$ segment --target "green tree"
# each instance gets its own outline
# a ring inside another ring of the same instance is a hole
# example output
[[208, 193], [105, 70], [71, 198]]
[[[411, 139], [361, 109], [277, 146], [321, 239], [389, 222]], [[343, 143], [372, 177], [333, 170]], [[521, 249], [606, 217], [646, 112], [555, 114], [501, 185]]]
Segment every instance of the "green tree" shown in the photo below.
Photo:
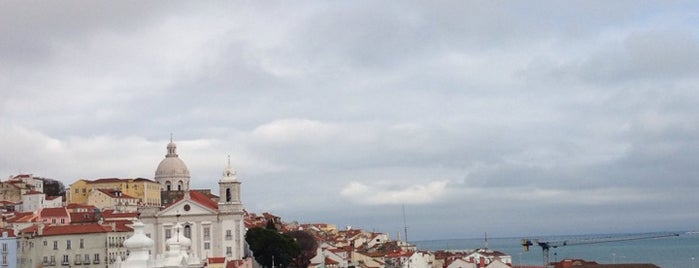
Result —
[[259, 228], [252, 228], [247, 231], [246, 236], [246, 240], [252, 251], [255, 259], [258, 263], [264, 267], [288, 267], [290, 262], [300, 254], [300, 247], [292, 237], [285, 234], [281, 234], [273, 229]]

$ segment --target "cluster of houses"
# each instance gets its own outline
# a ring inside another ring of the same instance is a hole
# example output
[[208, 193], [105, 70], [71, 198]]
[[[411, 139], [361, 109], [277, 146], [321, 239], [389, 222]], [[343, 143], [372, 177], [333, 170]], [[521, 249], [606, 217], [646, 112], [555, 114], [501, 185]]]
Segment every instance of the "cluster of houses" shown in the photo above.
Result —
[[440, 268], [512, 268], [512, 260], [511, 256], [501, 252], [485, 248], [468, 250], [441, 251], [433, 252], [420, 250], [413, 244], [400, 240], [391, 240], [387, 233], [370, 232], [349, 227], [339, 229], [333, 224], [297, 224], [282, 224], [283, 231], [303, 230], [312, 234], [318, 242], [318, 247], [316, 255], [311, 261], [310, 268]]
[[208, 267], [223, 268], [252, 268], [257, 265], [245, 243], [245, 233], [247, 229], [273, 223], [278, 230], [289, 231], [304, 230], [313, 235], [319, 246], [309, 268], [499, 268], [512, 266], [511, 257], [500, 252], [487, 249], [464, 251], [435, 252], [419, 251], [414, 245], [399, 240], [390, 240], [388, 234], [371, 232], [349, 228], [341, 230], [330, 224], [311, 224], [283, 223], [280, 217], [267, 213], [259, 215], [244, 211], [240, 194], [241, 183], [229, 160], [218, 183], [218, 192], [207, 189], [189, 189], [189, 169], [176, 153], [176, 145], [171, 140], [167, 147], [167, 153], [156, 169], [154, 179], [140, 178], [123, 178], [79, 179], [68, 186], [63, 197], [45, 193], [44, 179], [28, 174], [15, 175], [0, 183], [0, 210], [2, 217], [0, 224], [0, 267], [35, 267], [186, 268]]
[[[145, 178], [128, 179], [111, 178], [91, 180], [81, 179], [71, 184], [64, 198], [48, 196], [42, 192], [41, 179], [28, 174], [21, 174], [2, 182], [2, 221], [0, 225], [3, 235], [0, 239], [3, 259], [0, 263], [3, 267], [115, 267], [128, 258], [130, 251], [123, 245], [126, 240], [135, 235], [133, 223], [140, 220], [139, 208], [159, 207], [161, 203], [159, 183]], [[263, 227], [272, 222], [282, 231], [304, 230], [313, 235], [319, 244], [316, 255], [311, 261], [311, 268], [479, 268], [512, 267], [511, 257], [500, 252], [487, 249], [479, 249], [467, 251], [447, 251], [431, 252], [418, 250], [415, 245], [399, 240], [390, 240], [387, 233], [369, 232], [351, 228], [339, 229], [333, 224], [311, 224], [283, 223], [280, 217], [267, 213], [257, 214], [244, 211], [243, 221], [245, 228]], [[243, 258], [237, 259], [208, 255], [203, 258], [203, 264], [209, 267], [244, 267], [249, 264]], [[208, 191], [196, 190], [200, 197], [214, 196]]]

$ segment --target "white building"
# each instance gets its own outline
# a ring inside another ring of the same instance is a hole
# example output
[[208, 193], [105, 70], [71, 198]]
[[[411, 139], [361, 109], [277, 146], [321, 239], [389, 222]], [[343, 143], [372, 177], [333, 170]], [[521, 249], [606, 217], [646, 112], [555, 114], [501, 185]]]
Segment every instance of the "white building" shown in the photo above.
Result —
[[245, 258], [245, 231], [243, 219], [243, 207], [240, 194], [240, 182], [236, 176], [236, 171], [231, 167], [229, 158], [228, 166], [224, 171], [223, 176], [219, 181], [219, 198], [218, 202], [201, 192], [189, 189], [189, 172], [184, 162], [179, 159], [176, 153], [176, 145], [171, 141], [167, 147], [168, 153], [165, 158], [158, 166], [155, 180], [165, 185], [164, 190], [180, 189], [184, 191], [183, 196], [166, 207], [161, 209], [155, 208], [142, 208], [140, 218], [145, 226], [144, 231], [146, 235], [154, 240], [154, 254], [165, 254], [167, 250], [167, 241], [178, 234], [176, 227], [179, 223], [182, 227], [181, 232], [186, 238], [191, 240], [189, 251], [203, 260], [210, 257], [224, 257], [228, 260], [239, 260]]
[[118, 257], [126, 257], [127, 251], [122, 245], [123, 241], [132, 234], [132, 229], [122, 224], [103, 224], [61, 225], [47, 225], [41, 223], [27, 228], [19, 232], [20, 244], [18, 255], [19, 267], [46, 267], [53, 266], [62, 267], [79, 265], [83, 267], [104, 267], [116, 261]]
[[32, 190], [22, 195], [22, 212], [28, 212], [37, 211], [43, 208], [53, 208], [62, 207], [62, 201], [60, 197], [53, 197], [47, 198], [45, 193]]

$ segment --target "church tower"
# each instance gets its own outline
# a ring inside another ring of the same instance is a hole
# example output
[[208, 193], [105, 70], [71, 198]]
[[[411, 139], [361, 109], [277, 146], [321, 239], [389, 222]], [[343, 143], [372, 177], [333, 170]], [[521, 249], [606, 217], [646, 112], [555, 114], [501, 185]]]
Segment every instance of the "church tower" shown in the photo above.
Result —
[[241, 259], [245, 256], [244, 247], [245, 228], [243, 219], [244, 215], [243, 206], [241, 200], [241, 183], [237, 178], [237, 174], [231, 165], [229, 155], [228, 160], [228, 164], [223, 173], [223, 176], [219, 182], [219, 197], [218, 208], [220, 215], [221, 225], [231, 229], [226, 229], [222, 236], [224, 239], [222, 244], [225, 249], [225, 254], [228, 259]]
[[221, 212], [234, 212], [242, 210], [241, 193], [240, 195], [241, 183], [237, 178], [237, 173], [232, 167], [230, 161], [230, 157], [229, 155], [228, 164], [225, 170], [224, 170], [222, 179], [219, 182], [219, 201], [218, 205]]
[[185, 163], [178, 156], [176, 152], [177, 147], [173, 141], [171, 135], [170, 142], [167, 146], [167, 153], [156, 169], [154, 180], [161, 184], [161, 191], [185, 191], [189, 190], [190, 173]]

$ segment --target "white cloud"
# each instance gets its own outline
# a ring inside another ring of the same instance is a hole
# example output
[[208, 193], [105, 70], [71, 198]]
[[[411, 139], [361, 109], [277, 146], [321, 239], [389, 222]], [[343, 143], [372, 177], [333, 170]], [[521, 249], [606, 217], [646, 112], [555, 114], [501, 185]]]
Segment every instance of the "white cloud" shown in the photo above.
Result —
[[434, 181], [424, 184], [413, 185], [406, 187], [402, 187], [396, 184], [366, 184], [354, 181], [346, 185], [340, 192], [341, 196], [352, 202], [360, 204], [378, 205], [393, 204], [428, 204], [433, 203], [443, 198], [446, 192], [447, 181]]

